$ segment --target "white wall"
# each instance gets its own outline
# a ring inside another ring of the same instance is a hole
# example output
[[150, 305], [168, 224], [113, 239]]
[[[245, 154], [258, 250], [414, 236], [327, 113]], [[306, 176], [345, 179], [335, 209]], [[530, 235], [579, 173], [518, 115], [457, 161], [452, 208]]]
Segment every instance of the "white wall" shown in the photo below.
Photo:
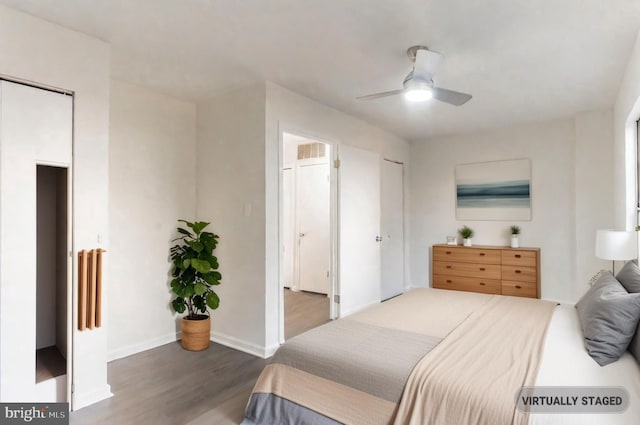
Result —
[[198, 106], [197, 117], [197, 219], [211, 222], [209, 230], [221, 236], [215, 252], [219, 261], [222, 280], [216, 291], [220, 297], [220, 306], [212, 315], [212, 340], [261, 356], [265, 356], [265, 310], [275, 309], [275, 305], [265, 302], [265, 191], [264, 171], [265, 87], [261, 84], [226, 93]]
[[109, 160], [110, 236], [110, 285], [107, 289], [112, 300], [107, 315], [109, 326], [108, 340], [109, 360], [119, 358], [175, 340], [180, 325], [169, 304], [172, 299], [169, 286], [170, 263], [168, 257], [178, 219], [194, 220], [196, 200], [196, 111], [195, 104], [160, 95], [138, 86], [111, 80]]
[[[108, 166], [107, 162], [109, 137], [108, 120], [110, 54], [109, 45], [100, 41], [19, 12], [0, 5], [0, 74], [38, 83], [74, 91], [74, 250], [98, 247], [108, 248]], [[73, 406], [75, 409], [110, 396], [106, 370], [108, 322], [103, 327], [89, 332], [74, 331], [74, 385]], [[16, 295], [7, 293], [3, 287], [2, 298], [14, 299]], [[110, 280], [106, 278], [104, 284], [108, 287]], [[109, 267], [107, 255], [104, 267]], [[1, 333], [0, 338], [6, 338], [7, 334]], [[104, 302], [107, 306], [109, 301], [105, 296]], [[102, 243], [98, 242], [99, 235]]]
[[278, 215], [278, 191], [280, 159], [280, 132], [286, 131], [324, 141], [343, 143], [378, 152], [384, 157], [408, 163], [409, 154], [408, 143], [373, 126], [268, 82], [226, 93], [198, 106], [198, 170], [197, 215], [199, 220], [212, 220], [212, 230], [221, 236], [217, 250], [223, 281], [218, 289], [221, 299], [220, 308], [212, 314], [212, 339], [242, 350], [267, 357], [277, 348], [279, 335], [278, 311], [280, 300], [278, 277], [279, 228]]
[[[584, 276], [590, 276], [602, 266], [602, 262], [594, 257], [594, 237], [596, 228], [607, 227], [611, 222], [609, 186], [612, 174], [611, 163], [606, 159], [611, 157], [611, 115], [608, 111], [580, 114], [578, 118], [506, 128], [477, 133], [439, 138], [414, 143], [411, 150], [412, 166], [409, 180], [412, 194], [411, 227], [411, 279], [414, 286], [427, 286], [431, 279], [430, 273], [431, 244], [446, 243], [446, 235], [456, 235], [459, 228], [466, 224], [475, 229], [474, 244], [509, 245], [509, 225], [516, 224], [522, 227], [521, 246], [541, 247], [541, 282], [543, 298], [574, 302], [584, 290]], [[455, 221], [455, 183], [454, 166], [459, 164], [530, 157], [532, 165], [532, 220], [520, 222], [486, 221]]]
[[575, 285], [571, 286], [570, 300], [577, 301], [588, 288], [587, 282], [598, 269], [611, 269], [611, 262], [600, 260], [595, 257], [595, 236], [598, 229], [614, 228], [614, 198], [612, 188], [615, 169], [613, 162], [613, 111], [593, 111], [579, 114], [575, 118], [575, 220], [575, 265]]
[[637, 128], [635, 123], [640, 117], [640, 32], [639, 32], [634, 46], [631, 52], [625, 73], [621, 82], [616, 102], [614, 108], [614, 135], [615, 139], [614, 168], [615, 172], [613, 189], [615, 196], [615, 223], [617, 228], [631, 230], [636, 226], [636, 219], [636, 152]]

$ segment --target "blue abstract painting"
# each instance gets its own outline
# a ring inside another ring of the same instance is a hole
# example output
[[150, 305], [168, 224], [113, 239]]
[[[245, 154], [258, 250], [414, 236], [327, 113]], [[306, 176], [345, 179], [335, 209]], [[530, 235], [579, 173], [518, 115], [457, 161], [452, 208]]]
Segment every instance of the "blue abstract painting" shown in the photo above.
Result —
[[528, 159], [516, 160], [498, 161], [470, 164], [456, 165], [456, 219], [461, 220], [531, 220], [531, 165]]

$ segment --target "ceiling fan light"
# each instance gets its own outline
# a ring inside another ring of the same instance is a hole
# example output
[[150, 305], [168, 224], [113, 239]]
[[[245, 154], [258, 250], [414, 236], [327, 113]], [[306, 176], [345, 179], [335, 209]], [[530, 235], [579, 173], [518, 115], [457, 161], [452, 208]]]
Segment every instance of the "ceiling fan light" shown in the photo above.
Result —
[[421, 102], [426, 101], [432, 98], [433, 94], [431, 88], [411, 88], [406, 90], [404, 94], [405, 99], [414, 102]]

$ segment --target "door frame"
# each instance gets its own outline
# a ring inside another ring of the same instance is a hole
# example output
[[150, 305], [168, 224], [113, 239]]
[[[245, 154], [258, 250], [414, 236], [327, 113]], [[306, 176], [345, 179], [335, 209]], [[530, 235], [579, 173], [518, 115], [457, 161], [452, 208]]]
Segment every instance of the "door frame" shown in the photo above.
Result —
[[283, 182], [282, 171], [284, 164], [284, 134], [291, 134], [329, 145], [330, 155], [329, 159], [330, 189], [330, 279], [328, 296], [330, 308], [329, 315], [330, 319], [336, 319], [338, 315], [338, 307], [335, 301], [338, 291], [337, 270], [338, 272], [337, 235], [338, 209], [337, 204], [337, 169], [335, 165], [338, 158], [338, 142], [309, 131], [279, 123], [278, 134], [278, 259], [278, 340], [280, 344], [285, 343], [284, 316], [285, 312], [284, 305], [284, 284], [283, 280], [284, 258], [282, 251], [282, 242], [284, 238], [283, 213]]

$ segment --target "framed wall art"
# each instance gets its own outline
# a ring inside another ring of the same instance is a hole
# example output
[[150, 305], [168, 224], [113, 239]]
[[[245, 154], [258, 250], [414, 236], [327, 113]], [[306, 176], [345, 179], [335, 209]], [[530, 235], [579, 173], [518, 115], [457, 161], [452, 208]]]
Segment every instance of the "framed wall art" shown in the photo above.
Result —
[[523, 221], [531, 220], [531, 163], [529, 159], [519, 159], [456, 165], [455, 170], [456, 208], [456, 220], [490, 220]]

